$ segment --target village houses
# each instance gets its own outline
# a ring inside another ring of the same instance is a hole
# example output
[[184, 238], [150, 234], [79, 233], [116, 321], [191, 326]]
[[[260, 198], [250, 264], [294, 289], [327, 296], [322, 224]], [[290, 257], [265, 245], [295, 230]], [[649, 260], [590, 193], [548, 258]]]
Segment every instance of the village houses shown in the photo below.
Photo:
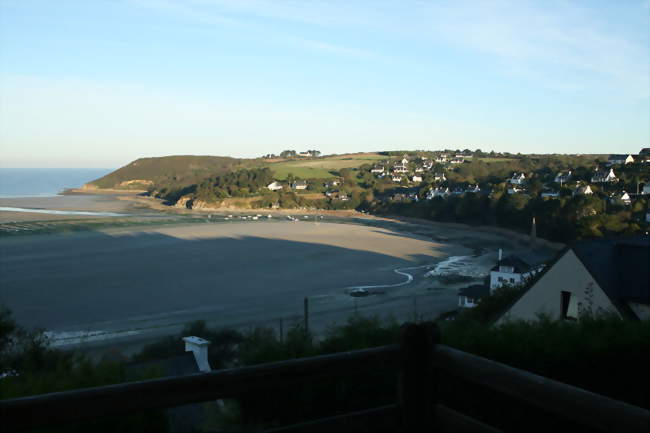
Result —
[[510, 180], [509, 181], [510, 184], [515, 185], [521, 185], [525, 184], [525, 180], [526, 178], [524, 173], [519, 173], [521, 174], [514, 173]]

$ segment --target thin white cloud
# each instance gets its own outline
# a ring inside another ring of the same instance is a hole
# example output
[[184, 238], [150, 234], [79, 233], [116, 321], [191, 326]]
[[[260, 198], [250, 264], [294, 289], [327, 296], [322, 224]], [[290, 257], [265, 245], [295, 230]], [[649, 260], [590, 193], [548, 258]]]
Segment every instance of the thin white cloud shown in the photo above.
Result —
[[[649, 75], [650, 50], [646, 39], [638, 33], [647, 32], [650, 20], [646, 18], [646, 25], [636, 29], [627, 29], [625, 23], [614, 23], [606, 8], [594, 9], [589, 2], [579, 3], [556, 0], [540, 2], [525, 0], [465, 0], [397, 2], [389, 1], [361, 2], [313, 0], [309, 1], [247, 0], [191, 0], [190, 4], [212, 10], [219, 10], [239, 16], [260, 17], [273, 20], [306, 24], [333, 29], [343, 28], [363, 38], [372, 39], [372, 33], [380, 32], [383, 36], [430, 44], [432, 51], [441, 43], [490, 55], [496, 63], [500, 63], [504, 73], [511, 74], [515, 71], [542, 86], [567, 89], [600, 88], [612, 92], [620, 92], [636, 98], [647, 98], [650, 92]], [[329, 42], [311, 43], [307, 37], [303, 44], [318, 49], [348, 55], [360, 50], [342, 47], [333, 51]], [[632, 11], [648, 7], [648, 0], [623, 5]], [[636, 32], [639, 38], [629, 37]], [[293, 34], [296, 40], [303, 36]]]
[[[270, 8], [268, 3], [246, 1], [238, 2], [203, 0], [197, 0], [180, 3], [172, 0], [130, 0], [133, 4], [178, 18], [205, 25], [212, 26], [243, 29], [263, 35], [266, 40], [270, 39], [319, 51], [340, 55], [351, 56], [359, 58], [372, 58], [377, 56], [369, 51], [321, 40], [317, 40], [297, 34], [285, 29], [278, 30], [277, 26], [265, 26], [250, 20], [250, 14], [270, 18], [292, 19], [298, 21], [309, 21], [307, 15], [291, 16], [289, 4], [277, 3], [275, 8]], [[265, 13], [274, 10], [276, 13]], [[248, 17], [241, 15], [248, 13]]]
[[570, 74], [584, 74], [601, 78], [601, 83], [640, 98], [648, 98], [649, 89], [648, 48], [627, 39], [606, 26], [590, 10], [562, 2], [530, 3], [522, 0], [514, 1], [459, 1], [443, 6], [426, 7], [432, 26], [432, 35], [444, 37], [449, 43], [458, 45], [492, 55], [504, 62], [511, 68], [532, 71], [538, 69], [537, 75], [541, 77], [548, 72], [552, 75], [568, 74], [554, 79], [574, 81]]

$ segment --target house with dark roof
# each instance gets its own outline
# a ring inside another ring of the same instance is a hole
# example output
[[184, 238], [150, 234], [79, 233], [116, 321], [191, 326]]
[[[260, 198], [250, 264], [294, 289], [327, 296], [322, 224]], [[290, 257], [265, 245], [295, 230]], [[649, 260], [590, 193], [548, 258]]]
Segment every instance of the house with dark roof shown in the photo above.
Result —
[[504, 258], [500, 258], [502, 254], [500, 249], [499, 254], [499, 260], [495, 267], [490, 271], [490, 293], [499, 288], [505, 285], [513, 286], [520, 285], [543, 269], [544, 265], [543, 258], [537, 254], [531, 252], [527, 254], [522, 253], [515, 255], [509, 255]]
[[611, 154], [609, 156], [607, 164], [611, 166], [611, 165], [624, 164], [634, 163], [634, 159], [632, 155], [628, 154]]
[[561, 252], [555, 262], [544, 271], [539, 277], [504, 314], [499, 320], [499, 324], [509, 320], [522, 320], [533, 321], [543, 314], [555, 319], [578, 320], [582, 314], [592, 314], [609, 313], [627, 319], [650, 319], [650, 281], [649, 277], [650, 249], [650, 237], [645, 234], [633, 237], [606, 239], [596, 239], [580, 242]]
[[569, 182], [572, 178], [572, 172], [570, 169], [569, 171], [565, 173], [561, 172], [558, 172], [554, 179], [554, 182], [557, 183], [563, 184]]
[[486, 285], [471, 285], [473, 286], [466, 287], [459, 290], [458, 295], [458, 304], [459, 308], [472, 308], [477, 306], [480, 302], [482, 298], [488, 296], [490, 293], [490, 288]]
[[524, 185], [526, 182], [526, 177], [524, 173], [514, 173], [512, 177], [508, 180], [509, 183], [513, 185]]
[[596, 171], [592, 177], [591, 182], [594, 183], [599, 183], [614, 182], [618, 180], [613, 170], [614, 169], [610, 169], [608, 173], [606, 170], [600, 170]]
[[308, 185], [307, 181], [303, 180], [297, 180], [292, 183], [291, 187], [296, 190], [303, 190], [307, 189]]

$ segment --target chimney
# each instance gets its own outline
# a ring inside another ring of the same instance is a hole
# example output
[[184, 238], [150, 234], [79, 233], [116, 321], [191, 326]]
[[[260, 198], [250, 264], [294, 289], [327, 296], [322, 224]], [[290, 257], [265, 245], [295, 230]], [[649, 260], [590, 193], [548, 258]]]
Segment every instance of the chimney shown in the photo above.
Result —
[[502, 259], [502, 249], [499, 249], [498, 254], [498, 262], [500, 263]]
[[183, 337], [183, 341], [185, 342], [185, 351], [188, 352], [190, 351], [193, 352], [198, 367], [201, 372], [210, 372], [211, 368], [208, 359], [208, 346], [210, 345], [210, 341], [194, 336], [189, 336], [187, 337]]

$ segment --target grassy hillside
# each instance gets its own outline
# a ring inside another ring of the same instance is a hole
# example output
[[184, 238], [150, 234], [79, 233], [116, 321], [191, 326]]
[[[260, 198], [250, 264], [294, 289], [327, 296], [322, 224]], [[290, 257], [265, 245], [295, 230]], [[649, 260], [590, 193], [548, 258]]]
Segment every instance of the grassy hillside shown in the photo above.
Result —
[[145, 189], [151, 185], [162, 186], [186, 186], [194, 184], [207, 177], [223, 174], [239, 168], [245, 168], [254, 165], [257, 160], [246, 160], [227, 157], [209, 156], [165, 156], [167, 157], [144, 158], [138, 159], [119, 169], [103, 177], [88, 183], [99, 188], [140, 189]]
[[357, 154], [352, 154], [338, 155], [314, 159], [307, 159], [289, 160], [268, 164], [278, 179], [285, 179], [290, 172], [294, 176], [306, 179], [313, 178], [328, 178], [334, 176], [333, 172], [335, 172], [343, 168], [355, 168], [387, 157], [373, 153], [361, 153]]
[[220, 175], [242, 168], [250, 168], [268, 166], [272, 171], [277, 179], [285, 179], [289, 173], [301, 178], [327, 178], [332, 177], [333, 173], [343, 168], [357, 167], [386, 157], [376, 154], [368, 153], [364, 154], [351, 154], [312, 159], [282, 160], [270, 163], [260, 159], [240, 159], [227, 157], [209, 156], [170, 156], [138, 159], [119, 169], [88, 184], [100, 188], [135, 189], [146, 189], [153, 185], [159, 189], [165, 187], [184, 187], [199, 183], [203, 179]]

